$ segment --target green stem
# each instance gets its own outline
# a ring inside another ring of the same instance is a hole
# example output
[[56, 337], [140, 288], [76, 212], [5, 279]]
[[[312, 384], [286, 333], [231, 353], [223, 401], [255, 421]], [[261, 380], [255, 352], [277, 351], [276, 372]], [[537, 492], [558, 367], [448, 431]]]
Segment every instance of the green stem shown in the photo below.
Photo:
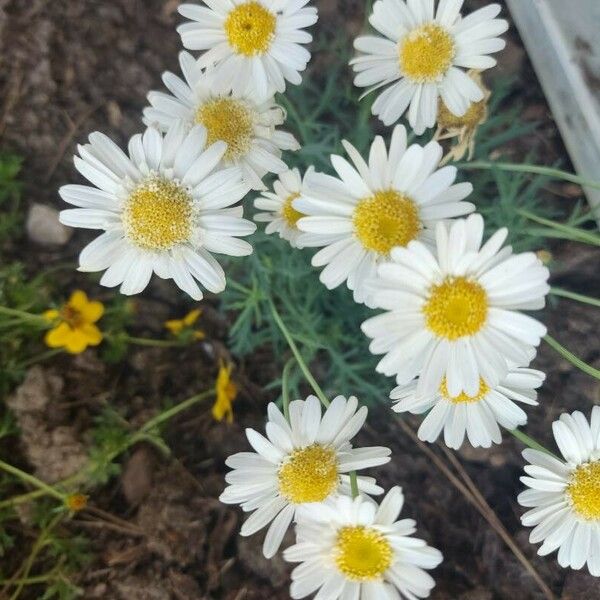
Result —
[[17, 600], [21, 593], [25, 585], [22, 580], [27, 579], [38, 555], [46, 544], [50, 533], [59, 523], [64, 518], [64, 513], [60, 513], [42, 530], [32, 549], [31, 553], [27, 559], [23, 567], [24, 571], [21, 579], [21, 583], [17, 584], [17, 588], [9, 600]]
[[600, 246], [600, 236], [589, 231], [582, 229], [573, 227], [552, 221], [541, 217], [522, 209], [517, 209], [517, 213], [528, 219], [556, 230], [568, 235], [572, 240], [593, 245]]
[[21, 480], [37, 488], [45, 493], [45, 494], [50, 495], [64, 502], [65, 495], [61, 493], [54, 488], [35, 477], [5, 462], [0, 460], [0, 469], [15, 476]]
[[133, 337], [126, 334], [123, 339], [128, 343], [135, 345], [147, 347], [162, 347], [166, 348], [177, 347], [181, 347], [185, 344], [178, 340], [163, 340], [147, 338]]
[[49, 350], [32, 357], [22, 363], [18, 364], [18, 368], [25, 368], [53, 357], [64, 352], [63, 348], [54, 348]]
[[587, 296], [566, 290], [554, 287], [550, 289], [550, 294], [560, 297], [562, 297], [597, 307], [600, 307], [600, 299], [595, 298]]
[[329, 407], [330, 403], [320, 386], [310, 372], [288, 329], [287, 329], [272, 300], [270, 298], [268, 301], [275, 321], [283, 334], [303, 373], [307, 381], [311, 386], [317, 396], [325, 407]]
[[515, 438], [519, 440], [525, 445], [535, 450], [541, 451], [545, 453], [555, 457], [555, 454], [550, 451], [542, 445], [519, 429], [509, 430], [509, 431]]
[[[149, 432], [176, 415], [186, 410], [195, 404], [214, 394], [213, 390], [211, 389], [188, 399], [175, 406], [161, 413], [144, 424], [139, 430], [134, 433], [116, 450], [107, 459], [111, 461], [134, 444], [147, 438]], [[14, 506], [31, 501], [46, 495], [52, 495], [64, 502], [65, 495], [50, 486], [23, 472], [0, 461], [0, 467], [22, 478], [38, 488], [37, 490], [8, 499], [0, 502], [0, 509]], [[85, 479], [86, 466], [81, 471], [58, 483], [59, 487], [66, 488]]]
[[132, 439], [135, 440], [140, 436], [144, 435], [151, 431], [166, 421], [170, 420], [173, 417], [214, 394], [214, 390], [210, 389], [192, 397], [180, 403], [161, 413], [147, 422], [134, 434]]
[[41, 315], [28, 312], [3, 306], [0, 306], [0, 314], [16, 317], [26, 320], [38, 321], [42, 323], [48, 327], [51, 323], [47, 319]]
[[585, 373], [595, 378], [600, 380], [600, 370], [597, 369], [586, 363], [564, 347], [559, 342], [549, 335], [545, 335], [544, 339], [555, 351], [568, 361]]
[[518, 172], [536, 174], [567, 181], [586, 187], [600, 189], [600, 182], [585, 179], [568, 172], [554, 168], [536, 165], [507, 163], [502, 163], [483, 161], [475, 161], [468, 163], [457, 163], [456, 166], [461, 169], [470, 170], [482, 170], [495, 169], [503, 171]]
[[351, 489], [352, 497], [354, 498], [358, 497], [359, 493], [359, 491], [357, 477], [356, 471], [352, 471], [349, 475], [350, 477]]
[[281, 387], [283, 407], [284, 415], [287, 421], [290, 422], [289, 407], [290, 400], [289, 393], [289, 375], [295, 359], [291, 357], [291, 359], [287, 361], [284, 367], [282, 374], [282, 383]]

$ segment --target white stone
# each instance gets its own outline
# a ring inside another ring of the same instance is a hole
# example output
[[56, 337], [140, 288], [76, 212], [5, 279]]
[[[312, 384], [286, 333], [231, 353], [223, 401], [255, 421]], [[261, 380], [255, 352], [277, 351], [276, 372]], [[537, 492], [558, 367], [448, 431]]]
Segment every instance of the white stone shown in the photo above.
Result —
[[31, 205], [27, 217], [26, 228], [29, 239], [38, 244], [50, 246], [61, 246], [67, 243], [72, 234], [73, 230], [65, 226], [59, 222], [58, 211], [44, 204], [35, 203]]

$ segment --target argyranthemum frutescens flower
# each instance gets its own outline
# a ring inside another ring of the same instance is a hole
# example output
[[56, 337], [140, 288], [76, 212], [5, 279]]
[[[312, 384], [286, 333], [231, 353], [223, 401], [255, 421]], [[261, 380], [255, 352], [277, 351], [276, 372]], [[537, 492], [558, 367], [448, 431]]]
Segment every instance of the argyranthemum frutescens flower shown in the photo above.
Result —
[[48, 310], [42, 315], [54, 326], [45, 334], [45, 344], [51, 348], [65, 348], [69, 353], [78, 354], [86, 350], [87, 346], [96, 346], [100, 344], [103, 338], [102, 333], [96, 324], [104, 314], [104, 305], [98, 301], [90, 301], [84, 291], [76, 290], [72, 294], [69, 300], [62, 308]]
[[223, 157], [223, 166], [240, 166], [245, 180], [253, 189], [263, 189], [262, 178], [267, 172], [280, 173], [288, 169], [281, 159], [282, 150], [298, 150], [300, 146], [292, 134], [276, 129], [284, 123], [286, 115], [282, 107], [275, 103], [272, 97], [258, 102], [254, 94], [241, 94], [227, 90], [219, 92], [216, 83], [218, 79], [215, 73], [202, 70], [195, 59], [188, 52], [181, 52], [180, 65], [185, 81], [169, 71], [163, 75], [163, 80], [172, 95], [154, 91], [147, 94], [151, 106], [144, 109], [144, 120], [147, 125], [154, 125], [165, 131], [177, 121], [182, 121], [191, 127], [197, 124], [203, 125], [207, 130], [209, 145], [217, 141], [227, 142], [227, 149]]
[[281, 238], [290, 242], [291, 246], [298, 248], [303, 246], [299, 241], [299, 236], [307, 237], [298, 228], [297, 224], [299, 219], [305, 216], [293, 206], [293, 202], [302, 195], [304, 188], [303, 179], [297, 168], [285, 172], [273, 183], [273, 192], [266, 192], [254, 201], [255, 208], [266, 212], [257, 213], [254, 217], [255, 221], [268, 223], [265, 229], [266, 234], [278, 233]]
[[416, 144], [407, 148], [407, 136], [404, 126], [397, 126], [393, 132], [388, 154], [383, 138], [376, 137], [371, 147], [368, 164], [351, 144], [344, 140], [344, 146], [354, 165], [340, 156], [330, 157], [339, 178], [309, 171], [305, 178], [305, 193], [293, 202], [293, 208], [307, 215], [297, 221], [299, 229], [311, 235], [298, 241], [306, 246], [325, 246], [313, 258], [313, 266], [325, 266], [319, 278], [330, 290], [346, 280], [357, 302], [370, 303], [366, 282], [375, 276], [377, 265], [388, 257], [394, 247], [405, 246], [414, 239], [433, 241], [433, 229], [438, 221], [464, 215], [474, 210], [474, 204], [462, 201], [473, 191], [470, 183], [454, 184], [457, 169], [448, 166], [437, 170], [443, 150], [438, 143], [432, 142], [423, 147]]
[[80, 271], [93, 272], [106, 270], [100, 284], [110, 287], [120, 286], [121, 293], [129, 295], [139, 293], [145, 289], [153, 273], [164, 279], [172, 278], [179, 287], [198, 301], [204, 296], [196, 280], [209, 291], [217, 293], [223, 291], [226, 281], [223, 269], [210, 253], [244, 256], [252, 253], [252, 245], [238, 238], [253, 233], [257, 226], [242, 218], [243, 207], [231, 207], [249, 191], [237, 168], [214, 171], [227, 149], [223, 141], [206, 148], [206, 130], [199, 125], [188, 132], [182, 124], [175, 124], [164, 137], [155, 128], [148, 128], [144, 134], [134, 135], [129, 144], [129, 157], [107, 137], [97, 132], [90, 135], [88, 144], [78, 147], [80, 155], [74, 158], [76, 169], [95, 186], [68, 185], [59, 189], [63, 200], [80, 208], [61, 211], [61, 223], [74, 227], [103, 230], [103, 234], [84, 248], [79, 257]]
[[442, 100], [439, 104], [437, 122], [437, 130], [434, 136], [436, 140], [444, 140], [457, 138], [457, 142], [452, 145], [442, 161], [442, 165], [450, 161], [459, 161], [467, 155], [467, 160], [471, 160], [474, 154], [476, 137], [479, 126], [486, 122], [488, 115], [488, 102], [491, 96], [491, 92], [484, 84], [480, 72], [471, 70], [468, 74], [484, 93], [483, 99], [477, 102], [472, 102], [463, 116], [455, 116], [446, 106]]
[[372, 26], [385, 37], [363, 36], [355, 40], [355, 48], [363, 54], [350, 61], [356, 73], [354, 85], [374, 89], [391, 84], [374, 102], [372, 110], [387, 126], [393, 124], [408, 110], [408, 121], [418, 135], [435, 125], [440, 97], [451, 113], [457, 116], [463, 116], [471, 103], [484, 99], [483, 91], [468, 77], [462, 68], [483, 70], [495, 66], [496, 60], [488, 55], [503, 49], [506, 43], [497, 36], [506, 31], [509, 25], [505, 20], [496, 18], [501, 9], [499, 4], [491, 4], [462, 18], [460, 12], [464, 0], [440, 0], [437, 11], [434, 16], [434, 1], [428, 0], [378, 0], [373, 7], [373, 13], [369, 19]]
[[372, 284], [374, 304], [387, 311], [364, 322], [362, 326], [364, 333], [373, 339], [369, 349], [375, 354], [385, 354], [376, 369], [388, 376], [395, 376], [399, 385], [407, 384], [418, 375], [417, 394], [435, 394], [444, 380], [450, 396], [457, 396], [463, 392], [470, 396], [479, 394], [481, 379], [490, 387], [496, 387], [508, 372], [510, 365], [528, 365], [546, 330], [543, 324], [519, 311], [544, 308], [548, 285], [549, 272], [534, 253], [513, 254], [510, 246], [501, 248], [508, 234], [506, 229], [499, 230], [482, 246], [484, 223], [481, 216], [476, 214], [450, 224], [438, 223], [436, 231], [436, 249], [433, 253], [420, 241], [413, 241], [406, 248], [398, 247], [391, 251], [391, 261], [378, 267], [378, 279]]
[[463, 444], [465, 433], [470, 444], [475, 447], [489, 447], [494, 443], [501, 443], [502, 439], [499, 425], [511, 430], [527, 423], [527, 414], [514, 402], [537, 406], [537, 390], [545, 381], [545, 374], [539, 371], [527, 368], [512, 368], [498, 386], [492, 388], [481, 378], [477, 394], [469, 395], [463, 392], [456, 396], [451, 396], [448, 392], [445, 378], [435, 392], [421, 395], [417, 393], [417, 379], [407, 385], [394, 388], [389, 397], [396, 402], [392, 409], [399, 413], [406, 412], [421, 414], [428, 412], [419, 429], [418, 436], [423, 441], [434, 442], [443, 430], [445, 444], [451, 448], [458, 449]]
[[[320, 503], [338, 493], [349, 494], [351, 490], [349, 472], [385, 464], [389, 461], [390, 450], [384, 447], [352, 448], [350, 441], [360, 430], [367, 416], [367, 407], [358, 408], [357, 398], [336, 397], [322, 416], [319, 399], [311, 395], [305, 401], [297, 400], [289, 404], [290, 423], [273, 403], [269, 404], [266, 437], [251, 429], [246, 430], [248, 440], [256, 452], [242, 452], [229, 457], [226, 463], [232, 470], [226, 477], [228, 486], [220, 497], [221, 501], [230, 504], [240, 504], [244, 511], [254, 511], [242, 526], [241, 535], [249, 536], [271, 523], [263, 545], [263, 552], [266, 557], [272, 557], [280, 546], [284, 535], [295, 516], [298, 508], [313, 503]], [[358, 476], [358, 486], [361, 491], [368, 494], [383, 493], [372, 478]]]
[[307, 507], [300, 512], [296, 529], [297, 543], [283, 552], [286, 561], [302, 563], [292, 571], [291, 598], [297, 599], [303, 598], [318, 590], [318, 600], [398, 600], [402, 598], [427, 598], [436, 583], [425, 570], [437, 567], [444, 558], [438, 550], [427, 545], [425, 541], [411, 536], [417, 528], [413, 519], [397, 520], [405, 501], [400, 487], [393, 487], [379, 505], [369, 498], [340, 496], [320, 506]]
[[301, 75], [310, 59], [310, 53], [301, 45], [311, 42], [312, 36], [303, 29], [317, 22], [317, 9], [312, 7], [305, 7], [309, 0], [276, 1], [268, 0], [202, 0], [207, 6], [193, 4], [183, 4], [178, 11], [192, 22], [178, 26], [184, 48], [203, 51], [199, 59], [200, 67], [214, 67], [222, 90], [231, 88], [240, 93], [251, 92], [264, 99], [276, 92], [285, 92], [286, 81], [296, 85], [301, 83]]
[[564, 461], [537, 450], [527, 449], [522, 454], [530, 464], [524, 468], [528, 476], [520, 478], [530, 489], [521, 493], [518, 498], [520, 504], [531, 509], [521, 517], [524, 526], [534, 526], [529, 539], [531, 543], [543, 542], [538, 551], [540, 555], [547, 555], [558, 549], [558, 561], [561, 566], [580, 569], [587, 563], [590, 574], [600, 577], [600, 405], [592, 408], [590, 423], [580, 411], [569, 414], [562, 414], [559, 420], [553, 423], [554, 437]]

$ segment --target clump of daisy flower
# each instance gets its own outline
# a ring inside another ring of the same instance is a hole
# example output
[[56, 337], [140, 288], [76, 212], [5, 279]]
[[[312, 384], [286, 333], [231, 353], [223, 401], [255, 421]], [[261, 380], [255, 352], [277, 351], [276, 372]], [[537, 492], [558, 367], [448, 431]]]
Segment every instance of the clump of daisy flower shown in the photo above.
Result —
[[559, 566], [580, 569], [586, 565], [593, 576], [600, 577], [600, 406], [593, 406], [590, 423], [580, 411], [562, 415], [553, 425], [554, 438], [564, 460], [537, 450], [529, 449], [523, 450], [523, 456], [530, 464], [525, 467], [526, 476], [520, 479], [529, 489], [519, 494], [518, 503], [531, 509], [522, 516], [523, 525], [534, 528], [529, 536], [532, 544], [543, 542], [537, 553], [544, 556], [558, 550]]
[[376, 274], [377, 265], [388, 258], [393, 248], [405, 246], [416, 239], [432, 243], [434, 235], [433, 230], [438, 221], [464, 215], [474, 210], [474, 204], [462, 201], [473, 191], [470, 183], [454, 184], [457, 172], [455, 167], [438, 168], [443, 148], [435, 141], [423, 147], [416, 144], [407, 147], [407, 135], [404, 126], [398, 126], [394, 129], [388, 153], [382, 137], [376, 137], [371, 147], [367, 163], [352, 145], [344, 141], [344, 146], [353, 164], [334, 154], [331, 161], [338, 178], [310, 171], [305, 178], [305, 193], [293, 202], [293, 207], [305, 215], [297, 221], [298, 228], [310, 235], [299, 239], [304, 246], [324, 246], [313, 258], [313, 266], [325, 267], [320, 276], [321, 281], [331, 290], [346, 280], [349, 289], [354, 290], [354, 300], [372, 305], [366, 283]]
[[273, 185], [273, 192], [268, 191], [254, 201], [255, 208], [264, 212], [257, 213], [254, 218], [256, 222], [267, 222], [265, 230], [266, 234], [278, 233], [281, 238], [287, 240], [292, 247], [298, 248], [303, 247], [299, 239], [302, 234], [297, 225], [299, 219], [305, 216], [294, 207], [293, 202], [305, 193], [303, 179], [297, 168], [283, 172]]
[[543, 324], [519, 311], [542, 309], [545, 304], [545, 297], [549, 290], [549, 272], [534, 253], [513, 254], [510, 246], [502, 247], [508, 233], [506, 229], [500, 229], [483, 245], [484, 222], [480, 215], [476, 214], [450, 224], [438, 223], [436, 230], [436, 247], [433, 252], [420, 241], [413, 241], [406, 247], [395, 247], [391, 253], [391, 260], [379, 266], [378, 277], [372, 284], [374, 304], [387, 311], [364, 322], [362, 326], [363, 332], [372, 339], [370, 349], [372, 353], [385, 355], [376, 369], [387, 376], [395, 376], [399, 385], [407, 384], [418, 375], [417, 394], [422, 395], [436, 394], [444, 381], [449, 396], [456, 397], [462, 393], [475, 398], [479, 393], [482, 378], [487, 386], [495, 388], [507, 374], [511, 365], [524, 365], [529, 363], [547, 329]]
[[417, 381], [396, 388], [390, 393], [390, 398], [396, 401], [392, 409], [399, 413], [427, 414], [418, 431], [419, 439], [433, 443], [443, 431], [445, 444], [454, 449], [460, 448], [466, 435], [469, 442], [473, 447], [489, 447], [494, 443], [500, 444], [502, 440], [499, 424], [510, 431], [527, 423], [527, 413], [515, 403], [521, 403], [533, 406], [537, 405], [537, 390], [544, 382], [546, 376], [542, 372], [527, 368], [511, 368], [509, 372], [497, 386], [491, 388], [481, 377], [476, 395], [469, 395], [463, 392], [456, 396], [449, 395], [445, 378], [437, 390], [432, 393], [421, 395], [417, 393]]
[[464, 0], [440, 0], [436, 12], [433, 0], [378, 0], [369, 19], [371, 24], [382, 36], [361, 36], [356, 39], [354, 45], [361, 54], [351, 61], [356, 76], [354, 82], [358, 87], [368, 87], [369, 91], [388, 86], [373, 103], [372, 111], [387, 125], [394, 124], [408, 109], [408, 121], [418, 135], [435, 125], [438, 112], [438, 99], [442, 99], [449, 112], [458, 117], [464, 116], [472, 102], [479, 102], [484, 99], [484, 91], [465, 73], [464, 69], [488, 69], [496, 65], [496, 60], [488, 55], [503, 50], [506, 42], [498, 37], [508, 29], [507, 21], [496, 18], [502, 9], [499, 4], [491, 4], [476, 11], [463, 18], [460, 13]]
[[[283, 537], [296, 515], [299, 508], [315, 503], [320, 503], [339, 493], [351, 494], [350, 472], [389, 463], [390, 449], [383, 447], [353, 448], [350, 441], [361, 429], [367, 417], [367, 407], [358, 408], [357, 398], [337, 396], [322, 415], [320, 401], [313, 395], [304, 400], [292, 401], [289, 405], [289, 422], [273, 403], [269, 404], [265, 437], [251, 428], [246, 430], [247, 439], [256, 452], [243, 452], [230, 456], [225, 463], [233, 470], [225, 476], [228, 486], [219, 498], [226, 504], [240, 504], [244, 511], [254, 513], [245, 521], [240, 535], [249, 536], [270, 524], [263, 546], [263, 553], [268, 558], [272, 557], [280, 547]], [[357, 480], [359, 491], [369, 494], [383, 493], [372, 478], [359, 476]]]
[[193, 4], [182, 4], [178, 12], [191, 21], [178, 27], [184, 47], [190, 50], [202, 51], [199, 61], [201, 68], [214, 66], [218, 79], [216, 83], [223, 89], [232, 89], [237, 93], [253, 93], [263, 100], [277, 92], [285, 92], [286, 81], [298, 85], [302, 80], [300, 73], [305, 70], [311, 55], [303, 45], [312, 41], [312, 36], [303, 30], [317, 22], [317, 10], [313, 7], [305, 7], [309, 0], [298, 0], [279, 2], [268, 0], [203, 0], [204, 6]]
[[144, 111], [144, 120], [147, 125], [153, 125], [164, 131], [177, 122], [182, 121], [190, 128], [196, 125], [203, 125], [207, 131], [207, 145], [222, 141], [227, 142], [227, 149], [222, 160], [223, 167], [237, 166], [242, 170], [245, 181], [254, 189], [265, 189], [261, 179], [268, 172], [280, 174], [288, 168], [281, 158], [282, 150], [298, 150], [300, 146], [292, 134], [276, 129], [285, 122], [286, 114], [282, 107], [277, 104], [272, 97], [257, 101], [255, 94], [223, 89], [216, 85], [219, 79], [218, 72], [202, 69], [197, 61], [187, 52], [181, 52], [179, 59], [183, 79], [167, 71], [163, 76], [163, 82], [171, 94], [153, 91], [148, 94], [149, 105]]
[[103, 334], [96, 324], [104, 314], [104, 306], [101, 302], [89, 300], [87, 294], [80, 290], [76, 290], [71, 295], [68, 301], [59, 309], [51, 309], [44, 312], [43, 316], [53, 326], [45, 335], [45, 344], [51, 348], [63, 348], [71, 354], [79, 354], [83, 352], [90, 346], [97, 346], [102, 342]]
[[436, 140], [457, 140], [452, 145], [443, 160], [442, 164], [452, 161], [459, 161], [466, 156], [468, 161], [473, 158], [477, 132], [480, 126], [488, 120], [488, 103], [492, 93], [484, 84], [479, 71], [473, 70], [468, 74], [482, 90], [484, 94], [483, 99], [477, 102], [472, 102], [463, 116], [455, 116], [441, 100], [439, 104], [437, 123], [437, 130], [434, 136]]
[[435, 584], [434, 579], [425, 571], [436, 568], [443, 560], [442, 554], [422, 540], [411, 536], [416, 530], [416, 522], [411, 519], [398, 520], [404, 501], [401, 487], [394, 487], [388, 493], [379, 506], [369, 498], [340, 496], [320, 506], [307, 507], [299, 514], [297, 528], [297, 543], [283, 552], [286, 561], [302, 563], [292, 571], [291, 597], [298, 600], [318, 591], [317, 598], [324, 600], [352, 599], [373, 600], [428, 597]]
[[102, 234], [83, 249], [79, 258], [79, 270], [86, 272], [105, 271], [100, 283], [108, 287], [120, 286], [121, 293], [128, 295], [139, 293], [147, 287], [153, 273], [164, 279], [173, 279], [178, 286], [196, 300], [202, 299], [203, 294], [197, 282], [211, 292], [218, 293], [225, 288], [225, 273], [211, 253], [244, 256], [252, 253], [252, 245], [238, 238], [252, 234], [257, 229], [253, 223], [242, 218], [243, 207], [233, 207], [249, 191], [238, 168], [216, 170], [227, 149], [226, 142], [217, 142], [206, 148], [207, 134], [205, 127], [197, 126], [189, 131], [179, 122], [163, 136], [155, 128], [148, 128], [144, 134], [135, 135], [130, 141], [128, 155], [106, 136], [97, 132], [89, 135], [89, 143], [78, 147], [80, 156], [75, 156], [75, 167], [93, 186], [68, 185], [59, 189], [62, 199], [78, 208], [61, 211], [60, 219], [63, 224], [86, 229], [104, 230]]

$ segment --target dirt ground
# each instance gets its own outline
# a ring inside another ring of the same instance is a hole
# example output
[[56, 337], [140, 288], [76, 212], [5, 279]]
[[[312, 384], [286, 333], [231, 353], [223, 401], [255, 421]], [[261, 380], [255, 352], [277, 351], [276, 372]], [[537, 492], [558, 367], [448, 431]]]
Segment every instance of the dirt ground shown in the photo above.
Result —
[[[261, 390], [272, 374], [263, 370], [264, 356], [239, 362], [236, 373], [242, 389], [233, 425], [215, 423], [203, 405], [172, 421], [167, 434], [174, 458], [164, 459], [148, 446], [138, 446], [126, 457], [122, 474], [95, 494], [91, 506], [112, 518], [95, 521], [78, 517], [68, 527], [93, 539], [94, 559], [76, 579], [86, 599], [123, 600], [287, 600], [288, 566], [279, 558], [264, 560], [258, 551], [260, 536], [245, 539], [238, 536], [242, 513], [216, 500], [224, 485], [224, 457], [246, 448], [244, 427], [260, 427], [269, 395]], [[0, 0], [0, 147], [25, 156], [23, 174], [26, 203], [40, 202], [59, 208], [57, 187], [74, 179], [71, 155], [88, 131], [102, 130], [122, 144], [141, 127], [140, 114], [148, 90], [159, 88], [163, 70], [176, 70], [179, 39], [175, 32], [178, 0]], [[132, 425], [143, 423], [169, 397], [179, 401], [212, 384], [216, 371], [215, 357], [223, 351], [228, 324], [208, 302], [204, 313], [208, 342], [184, 349], [139, 349], [118, 365], [104, 365], [93, 350], [75, 359], [60, 357], [32, 370], [10, 401], [23, 433], [13, 451], [22, 466], [53, 482], [76, 469], [85, 457], [91, 423], [106, 402], [113, 404]], [[402, 484], [407, 498], [405, 515], [418, 519], [420, 536], [444, 552], [445, 562], [436, 570], [434, 599], [463, 600], [535, 599], [544, 597], [532, 577], [489, 524], [403, 430], [391, 423], [387, 406], [373, 411], [360, 443], [390, 445], [395, 453], [392, 463], [376, 473], [382, 485]], [[464, 449], [457, 456], [518, 546], [558, 599], [585, 600], [600, 598], [597, 581], [585, 574], [559, 569], [555, 556], [539, 559], [518, 519], [523, 510], [516, 504], [522, 460], [513, 438], [491, 451]], [[600, 399], [599, 383], [577, 371], [544, 345], [535, 364], [549, 375], [537, 409], [531, 411], [529, 432], [550, 444], [550, 423], [564, 410], [582, 409], [586, 414]], [[547, 165], [559, 158], [568, 163], [543, 98], [514, 28], [498, 72], [516, 76], [527, 107], [523, 118], [543, 121], [535, 136], [520, 141], [515, 156], [532, 145], [543, 147]], [[591, 309], [565, 301], [551, 304], [544, 317], [551, 333], [589, 363], [599, 365], [597, 333], [600, 322]], [[555, 247], [553, 284], [598, 297], [597, 255], [581, 246], [561, 243]], [[363, 3], [355, 0], [321, 0], [321, 27], [326, 35], [345, 27], [350, 38], [361, 27]], [[59, 261], [73, 260], [88, 234], [78, 231], [66, 245], [52, 251], [25, 240], [18, 254], [32, 274]], [[181, 310], [159, 284], [137, 301], [143, 334], [159, 334], [162, 321]], [[556, 185], [551, 192], [563, 202], [572, 202], [573, 187]], [[64, 283], [69, 288], [87, 284], [74, 270]], [[24, 598], [39, 598], [44, 592], [34, 588]], [[95, 297], [110, 297], [110, 293], [93, 288]], [[440, 449], [433, 446], [436, 455], [446, 460]]]

